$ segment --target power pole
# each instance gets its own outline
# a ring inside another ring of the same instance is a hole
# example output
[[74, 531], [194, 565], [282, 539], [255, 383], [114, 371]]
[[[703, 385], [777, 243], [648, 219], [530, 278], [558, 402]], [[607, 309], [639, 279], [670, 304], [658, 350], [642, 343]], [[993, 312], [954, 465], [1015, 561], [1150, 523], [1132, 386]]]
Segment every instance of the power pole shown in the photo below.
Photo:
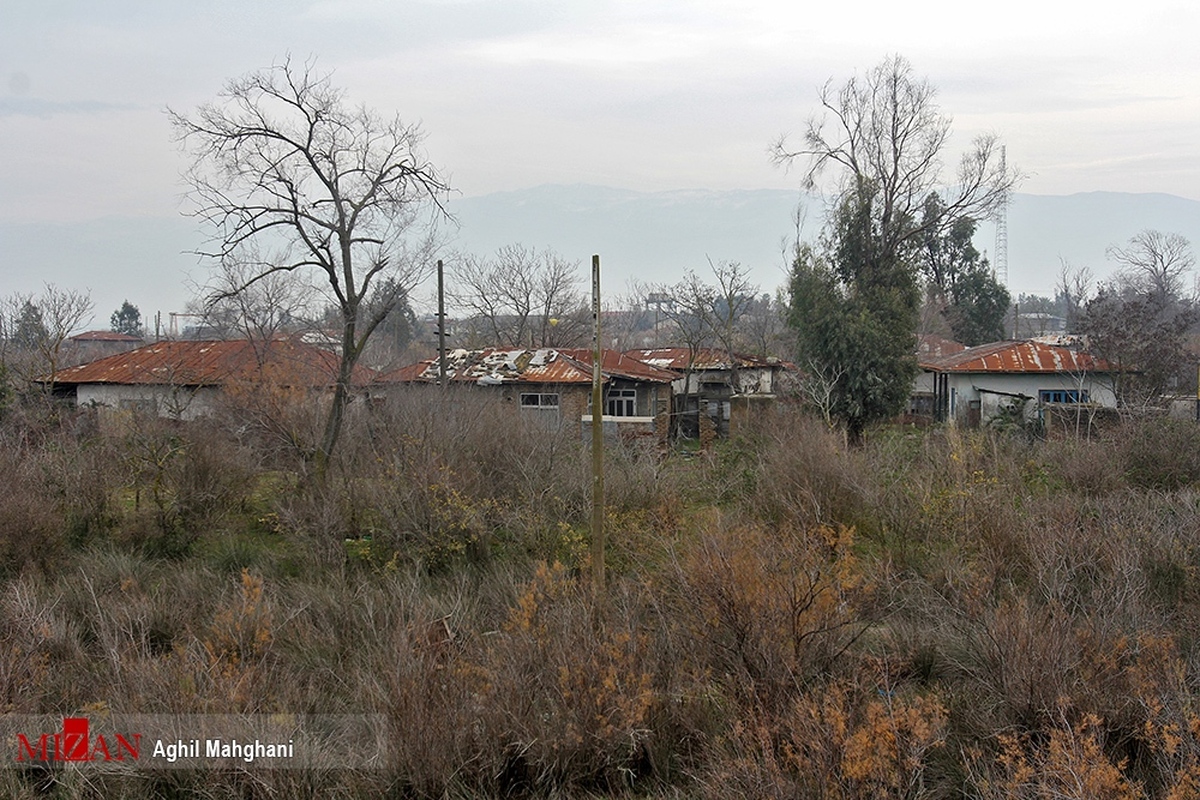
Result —
[[593, 335], [593, 368], [591, 429], [592, 437], [592, 473], [593, 477], [591, 558], [593, 590], [598, 598], [604, 590], [605, 581], [604, 499], [603, 452], [603, 416], [600, 293], [600, 255], [592, 255], [592, 299], [594, 328]]
[[438, 340], [439, 362], [439, 385], [444, 389], [447, 384], [447, 364], [445, 338], [445, 332], [446, 320], [444, 304], [444, 285], [443, 262], [439, 259], [436, 264], [437, 268], [438, 314]]

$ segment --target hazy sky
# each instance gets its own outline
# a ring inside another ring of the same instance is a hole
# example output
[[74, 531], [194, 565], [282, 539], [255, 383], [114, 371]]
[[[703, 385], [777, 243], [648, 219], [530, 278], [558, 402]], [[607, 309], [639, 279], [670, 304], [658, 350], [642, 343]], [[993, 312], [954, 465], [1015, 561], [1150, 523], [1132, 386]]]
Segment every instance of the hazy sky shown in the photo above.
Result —
[[799, 177], [771, 166], [765, 150], [774, 137], [803, 129], [821, 85], [869, 68], [889, 53], [901, 53], [939, 88], [941, 107], [955, 119], [956, 148], [981, 132], [997, 132], [1007, 143], [1009, 161], [1028, 175], [1019, 191], [1041, 195], [1090, 191], [1165, 192], [1200, 200], [1200, 11], [1194, 1], [1144, 0], [1106, 11], [1092, 3], [1015, 0], [991, 4], [919, 1], [906, 3], [674, 2], [667, 0], [168, 0], [0, 0], [0, 223], [93, 220], [109, 216], [177, 216], [184, 158], [171, 141], [164, 108], [187, 111], [216, 96], [225, 80], [284, 58], [315, 59], [355, 101], [423, 123], [429, 155], [464, 196], [549, 183], [591, 183], [641, 190], [792, 187]]
[[890, 52], [902, 53], [937, 86], [960, 140], [992, 130], [1008, 142], [1009, 160], [1030, 175], [1020, 190], [1044, 195], [1099, 190], [1172, 193], [1200, 200], [1200, 11], [1195, 3], [1148, 0], [1103, 12], [1093, 4], [1018, 0], [966, 6], [959, 2], [853, 3], [516, 0], [351, 0], [223, 2], [4, 0], [0, 4], [0, 130], [5, 162], [0, 178], [0, 220], [42, 220], [175, 212], [183, 159], [170, 141], [164, 107], [187, 110], [215, 96], [226, 79], [282, 59], [315, 57], [356, 100], [423, 123], [429, 152], [465, 196], [544, 183], [598, 183], [634, 189], [785, 187], [797, 179], [769, 165], [765, 150], [773, 136], [802, 130], [820, 84], [866, 69]]

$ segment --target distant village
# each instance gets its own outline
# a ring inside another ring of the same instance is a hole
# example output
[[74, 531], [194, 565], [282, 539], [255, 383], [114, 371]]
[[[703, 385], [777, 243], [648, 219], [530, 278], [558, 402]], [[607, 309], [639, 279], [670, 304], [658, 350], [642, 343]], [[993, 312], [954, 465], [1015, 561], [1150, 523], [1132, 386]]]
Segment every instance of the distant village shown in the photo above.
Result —
[[[733, 293], [722, 299], [692, 276], [680, 285], [649, 290], [622, 310], [604, 310], [600, 321], [604, 427], [614, 439], [661, 443], [692, 439], [704, 445], [752, 422], [775, 403], [807, 404], [820, 413], [827, 388], [796, 356], [781, 303], [769, 295]], [[129, 302], [112, 314], [110, 329], [71, 333], [55, 344], [43, 321], [36, 335], [21, 331], [21, 308], [10, 303], [5, 351], [8, 380], [22, 378], [63, 401], [104, 414], [138, 412], [185, 421], [220, 412], [224, 396], [241, 386], [270, 383], [313, 394], [331, 390], [339, 363], [336, 329], [299, 319], [265, 303], [269, 313], [253, 316], [245, 306], [211, 305], [206, 313], [173, 314], [148, 326]], [[592, 319], [576, 294], [565, 291], [562, 298], [540, 298], [544, 310], [571, 303], [561, 316], [510, 313], [505, 310], [447, 319], [441, 328], [437, 313], [418, 318], [404, 301], [385, 320], [353, 374], [357, 400], [376, 405], [401, 392], [474, 387], [526, 422], [553, 428], [590, 423], [593, 372]], [[1023, 296], [1009, 310], [1003, 325], [1011, 337], [969, 347], [943, 334], [921, 333], [914, 343], [917, 369], [908, 406], [897, 422], [920, 425], [945, 421], [968, 426], [1057, 422], [1066, 426], [1091, 425], [1118, 405], [1118, 368], [1088, 351], [1084, 337], [1068, 334], [1065, 301]], [[1165, 410], [1190, 414], [1189, 398], [1161, 398]], [[62, 306], [60, 290], [51, 288], [49, 299]]]

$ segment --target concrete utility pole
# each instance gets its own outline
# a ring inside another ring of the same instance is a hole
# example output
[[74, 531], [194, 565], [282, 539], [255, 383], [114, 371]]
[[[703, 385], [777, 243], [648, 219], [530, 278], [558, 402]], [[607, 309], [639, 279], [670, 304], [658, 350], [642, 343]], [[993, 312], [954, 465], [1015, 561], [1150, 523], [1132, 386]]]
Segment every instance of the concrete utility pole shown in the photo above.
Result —
[[594, 325], [593, 340], [593, 374], [591, 419], [593, 491], [591, 557], [592, 565], [593, 591], [598, 596], [603, 592], [605, 583], [604, 498], [603, 456], [603, 415], [600, 292], [600, 255], [592, 255], [592, 298]]

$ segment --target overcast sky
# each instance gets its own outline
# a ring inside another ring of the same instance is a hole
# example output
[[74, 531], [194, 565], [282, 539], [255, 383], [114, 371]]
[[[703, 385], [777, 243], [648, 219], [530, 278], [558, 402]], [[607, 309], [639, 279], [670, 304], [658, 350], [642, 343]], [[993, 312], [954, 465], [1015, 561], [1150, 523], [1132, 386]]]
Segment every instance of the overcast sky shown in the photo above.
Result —
[[164, 108], [188, 111], [215, 97], [227, 79], [285, 58], [315, 59], [354, 100], [423, 124], [428, 153], [464, 196], [552, 183], [590, 183], [640, 190], [792, 187], [799, 177], [770, 166], [766, 146], [781, 134], [798, 133], [815, 109], [819, 86], [866, 70], [889, 53], [901, 53], [938, 87], [942, 109], [953, 116], [957, 147], [981, 132], [997, 132], [1008, 145], [1008, 159], [1028, 176], [1018, 190], [1039, 195], [1101, 190], [1169, 193], [1200, 200], [1200, 10], [1194, 1], [1144, 0], [1106, 11], [1092, 3], [1015, 0], [995, 4], [909, 3], [687, 2], [624, 0], [146, 0], [0, 0], [0, 222], [81, 221], [113, 216], [177, 216], [184, 158], [172, 143]]

